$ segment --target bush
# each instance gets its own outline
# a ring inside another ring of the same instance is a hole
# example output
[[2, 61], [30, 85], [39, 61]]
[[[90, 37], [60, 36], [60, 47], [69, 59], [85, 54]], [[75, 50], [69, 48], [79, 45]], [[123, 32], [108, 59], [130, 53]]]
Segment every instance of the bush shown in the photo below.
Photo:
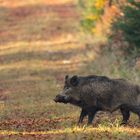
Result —
[[89, 0], [87, 1], [83, 0], [79, 0], [79, 3], [83, 9], [82, 12], [83, 10], [82, 15], [83, 15], [81, 20], [81, 24], [82, 26], [85, 30], [86, 31], [93, 33], [93, 31], [97, 21], [98, 21], [103, 13], [104, 9], [105, 0]]
[[127, 52], [131, 53], [135, 52], [137, 55], [140, 51], [140, 2], [136, 2], [135, 0], [128, 0], [128, 3], [123, 7], [122, 12], [123, 13], [122, 16], [117, 19], [113, 25], [113, 30], [117, 31], [121, 31], [123, 35], [125, 40], [130, 44], [128, 48], [127, 47]]

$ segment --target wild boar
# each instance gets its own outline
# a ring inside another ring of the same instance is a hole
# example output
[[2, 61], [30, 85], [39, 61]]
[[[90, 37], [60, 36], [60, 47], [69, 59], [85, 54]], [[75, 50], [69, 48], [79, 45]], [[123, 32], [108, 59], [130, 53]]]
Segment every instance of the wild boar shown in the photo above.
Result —
[[69, 103], [67, 102], [74, 104], [70, 101], [75, 101], [73, 102], [80, 103], [80, 105], [78, 104], [82, 109], [81, 114], [78, 122], [82, 122], [84, 116], [88, 114], [88, 124], [92, 123], [92, 121], [96, 112], [100, 110], [112, 112], [118, 109], [120, 109], [123, 116], [123, 120], [122, 123], [127, 123], [128, 120], [130, 115], [130, 111], [134, 112], [135, 113], [140, 117], [140, 87], [137, 85], [132, 84], [125, 80], [121, 79], [111, 79], [107, 77], [103, 76], [90, 75], [92, 76], [87, 76], [83, 77], [79, 76], [74, 76], [70, 78], [67, 75], [65, 78], [65, 83], [63, 91], [58, 95], [63, 98], [64, 102]]

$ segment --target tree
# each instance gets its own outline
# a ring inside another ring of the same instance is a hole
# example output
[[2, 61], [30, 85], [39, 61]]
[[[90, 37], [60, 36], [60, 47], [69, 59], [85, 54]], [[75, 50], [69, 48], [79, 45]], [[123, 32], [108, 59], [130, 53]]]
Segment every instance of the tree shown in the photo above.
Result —
[[131, 53], [132, 53], [132, 51], [136, 50], [137, 53], [140, 52], [140, 2], [133, 0], [128, 0], [128, 4], [125, 6], [124, 7], [122, 11], [123, 13], [123, 15], [117, 19], [118, 20], [114, 23], [113, 28], [116, 30], [120, 30], [124, 36], [124, 38], [130, 45], [130, 47], [128, 47], [127, 51]]

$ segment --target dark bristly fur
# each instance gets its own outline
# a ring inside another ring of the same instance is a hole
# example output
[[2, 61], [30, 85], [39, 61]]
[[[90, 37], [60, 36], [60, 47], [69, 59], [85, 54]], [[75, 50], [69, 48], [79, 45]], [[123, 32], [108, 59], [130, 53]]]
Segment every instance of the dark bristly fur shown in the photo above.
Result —
[[59, 95], [61, 99], [61, 97], [63, 98], [62, 102], [65, 103], [70, 103], [78, 106], [82, 108], [81, 115], [80, 114], [79, 122], [81, 123], [84, 117], [84, 116], [88, 115], [88, 123], [92, 123], [93, 118], [97, 111], [101, 110], [106, 111], [112, 112], [118, 109], [120, 109], [123, 116], [123, 120], [122, 123], [127, 123], [128, 120], [130, 115], [130, 111], [134, 112], [135, 113], [140, 117], [140, 86], [130, 83], [126, 80], [122, 79], [111, 79], [105, 76], [101, 76], [91, 75], [92, 76], [87, 76], [83, 77], [79, 76], [74, 76], [70, 78], [67, 75], [65, 78], [65, 83], [63, 91]]

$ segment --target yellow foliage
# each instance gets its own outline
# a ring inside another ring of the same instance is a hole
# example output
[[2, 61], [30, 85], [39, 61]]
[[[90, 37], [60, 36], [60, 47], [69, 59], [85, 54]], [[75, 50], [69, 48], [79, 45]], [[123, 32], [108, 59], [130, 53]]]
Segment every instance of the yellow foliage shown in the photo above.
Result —
[[95, 5], [96, 8], [99, 9], [103, 8], [105, 1], [106, 0], [96, 0]]
[[96, 33], [96, 28], [94, 26], [91, 30], [92, 33]]
[[87, 14], [86, 19], [93, 20], [97, 20], [98, 18], [98, 16], [96, 15], [88, 15]]

